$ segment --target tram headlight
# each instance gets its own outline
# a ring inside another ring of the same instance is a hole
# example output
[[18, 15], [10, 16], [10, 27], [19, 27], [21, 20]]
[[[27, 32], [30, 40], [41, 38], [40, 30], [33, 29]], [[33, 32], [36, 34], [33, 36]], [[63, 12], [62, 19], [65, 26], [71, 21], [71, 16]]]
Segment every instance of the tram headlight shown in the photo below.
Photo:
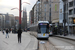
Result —
[[48, 33], [47, 35], [49, 35]]
[[39, 35], [41, 35], [40, 33]]

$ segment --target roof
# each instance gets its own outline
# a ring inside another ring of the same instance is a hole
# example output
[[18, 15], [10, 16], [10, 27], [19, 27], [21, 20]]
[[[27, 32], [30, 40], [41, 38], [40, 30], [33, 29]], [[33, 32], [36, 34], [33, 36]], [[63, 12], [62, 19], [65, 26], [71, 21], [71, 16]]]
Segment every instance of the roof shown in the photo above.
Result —
[[47, 21], [38, 21], [38, 23], [50, 23]]
[[62, 0], [63, 2], [67, 0]]

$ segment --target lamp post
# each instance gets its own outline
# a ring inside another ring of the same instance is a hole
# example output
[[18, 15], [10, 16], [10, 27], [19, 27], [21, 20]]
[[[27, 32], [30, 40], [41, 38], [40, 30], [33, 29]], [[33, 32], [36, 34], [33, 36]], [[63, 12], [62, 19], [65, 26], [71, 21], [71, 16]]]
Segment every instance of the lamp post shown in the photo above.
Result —
[[50, 15], [49, 20], [50, 18], [49, 22], [51, 24], [52, 23], [51, 20], [51, 0], [50, 1], [50, 13], [49, 17]]

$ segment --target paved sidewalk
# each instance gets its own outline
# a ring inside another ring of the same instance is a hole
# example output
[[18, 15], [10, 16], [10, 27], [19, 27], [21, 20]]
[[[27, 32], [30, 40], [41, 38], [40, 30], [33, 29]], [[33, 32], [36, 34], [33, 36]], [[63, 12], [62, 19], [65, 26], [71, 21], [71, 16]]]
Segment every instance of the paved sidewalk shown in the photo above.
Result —
[[65, 39], [75, 40], [75, 36], [73, 35], [66, 35], [68, 36], [60, 35], [55, 35], [56, 37], [67, 38]]
[[38, 45], [38, 40], [33, 36], [32, 36], [27, 32], [23, 32], [22, 35], [22, 40], [21, 38], [22, 43], [18, 43], [18, 41], [17, 34], [15, 34], [9, 33], [9, 38], [5, 38], [5, 34], [3, 35], [1, 31], [0, 34], [0, 50], [36, 50]]

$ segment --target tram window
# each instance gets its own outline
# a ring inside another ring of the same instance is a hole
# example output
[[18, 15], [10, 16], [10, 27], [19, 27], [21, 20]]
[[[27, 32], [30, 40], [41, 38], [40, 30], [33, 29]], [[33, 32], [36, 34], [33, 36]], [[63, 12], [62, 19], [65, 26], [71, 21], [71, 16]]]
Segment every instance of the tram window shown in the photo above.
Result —
[[37, 32], [40, 33], [41, 33], [40, 29], [38, 27]]

